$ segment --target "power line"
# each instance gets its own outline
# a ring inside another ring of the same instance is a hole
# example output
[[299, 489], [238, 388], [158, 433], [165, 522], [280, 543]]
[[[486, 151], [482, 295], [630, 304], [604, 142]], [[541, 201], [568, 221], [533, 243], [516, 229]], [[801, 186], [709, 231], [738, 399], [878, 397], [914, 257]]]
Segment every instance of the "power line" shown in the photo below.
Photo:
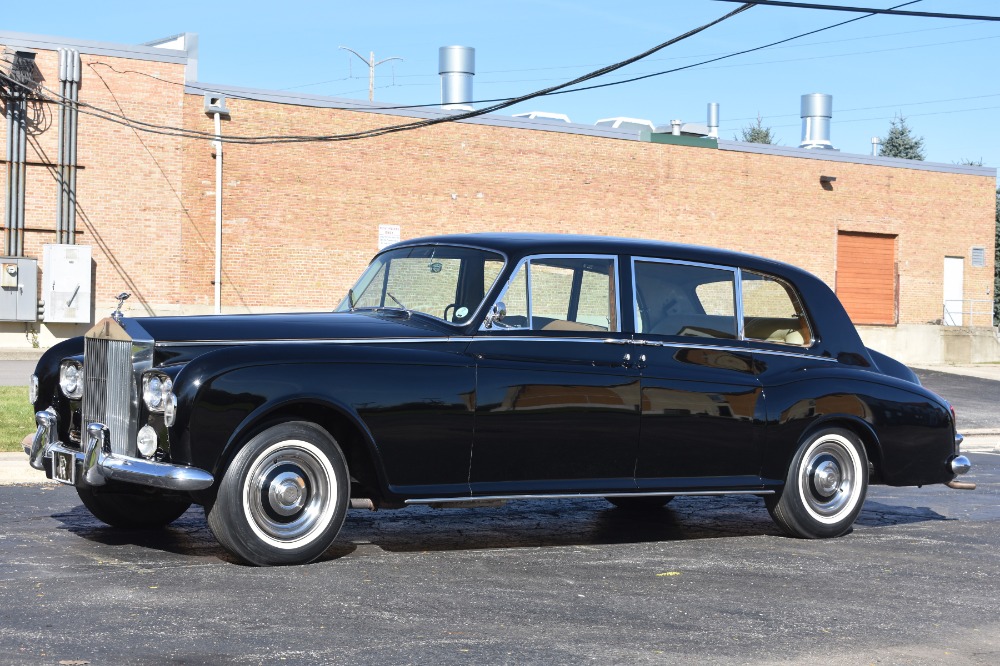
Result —
[[[688, 65], [598, 85], [557, 91], [554, 87], [551, 92], [544, 92], [532, 95], [529, 99], [534, 97], [568, 93], [618, 85], [673, 73], [776, 46], [868, 18], [874, 14], [867, 15], [853, 18], [760, 46], [712, 58]], [[388, 106], [372, 106], [330, 107], [335, 109], [360, 111], [401, 110], [437, 107], [440, 103], [426, 103]], [[489, 104], [510, 102], [511, 98], [501, 98], [474, 99], [467, 104]], [[215, 90], [191, 84], [175, 84], [174, 82], [164, 81], [176, 85], [181, 85], [208, 92], [219, 92]], [[892, 9], [916, 4], [922, 0], [912, 0], [894, 6]], [[129, 72], [162, 80], [147, 73], [127, 70]], [[234, 95], [227, 95], [236, 99], [247, 99], [252, 101], [255, 99]], [[111, 65], [100, 63], [105, 66], [114, 69]], [[572, 82], [564, 85], [575, 85]], [[606, 67], [596, 71], [604, 71]], [[621, 67], [611, 66], [617, 69]], [[350, 94], [346, 92], [338, 94]]]
[[[932, 18], [967, 19], [982, 21], [1000, 21], [1000, 17], [996, 16], [973, 15], [948, 13], [904, 11], [898, 11], [894, 8], [886, 9], [854, 7], [798, 2], [790, 2], [778, 0], [757, 0], [752, 4], [759, 5], [824, 10], [852, 12], [857, 13], [878, 14]], [[715, 0], [722, 2], [740, 2], [743, 0]]]
[[[122, 114], [117, 114], [89, 104], [80, 103], [81, 111], [132, 128], [138, 127], [144, 131], [175, 136], [221, 140], [228, 143], [245, 144], [258, 144], [338, 141], [377, 137], [387, 134], [472, 118], [497, 111], [534, 98], [550, 94], [568, 87], [600, 77], [629, 65], [672, 45], [696, 35], [753, 7], [753, 3], [746, 3], [736, 9], [716, 19], [615, 64], [604, 67], [564, 83], [517, 97], [504, 100], [485, 108], [436, 118], [337, 135], [283, 135], [255, 136], [221, 135], [181, 128], [153, 124], [128, 118]], [[66, 99], [46, 89], [55, 100], [50, 98], [46, 100], [52, 103], [66, 103]], [[0, 74], [0, 78], [7, 79], [25, 88], [5, 74]]]

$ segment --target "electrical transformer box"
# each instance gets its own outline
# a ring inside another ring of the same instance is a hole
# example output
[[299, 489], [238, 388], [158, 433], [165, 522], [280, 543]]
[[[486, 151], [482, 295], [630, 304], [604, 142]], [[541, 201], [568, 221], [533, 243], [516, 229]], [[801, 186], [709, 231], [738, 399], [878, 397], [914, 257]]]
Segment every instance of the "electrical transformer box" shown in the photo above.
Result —
[[43, 320], [47, 323], [92, 323], [92, 293], [91, 282], [92, 278], [91, 247], [86, 245], [54, 244], [45, 244], [43, 257], [44, 261], [42, 291], [44, 306]]
[[0, 257], [0, 317], [0, 321], [16, 321], [33, 322], [37, 321], [38, 312], [37, 275], [37, 259], [22, 257]]

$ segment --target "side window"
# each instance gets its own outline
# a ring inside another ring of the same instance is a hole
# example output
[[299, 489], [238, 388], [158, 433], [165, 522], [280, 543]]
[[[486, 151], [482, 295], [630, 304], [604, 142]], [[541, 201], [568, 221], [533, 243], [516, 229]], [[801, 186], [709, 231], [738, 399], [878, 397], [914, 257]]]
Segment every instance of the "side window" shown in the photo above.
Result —
[[534, 330], [589, 331], [618, 331], [616, 297], [615, 260], [608, 258], [572, 257], [543, 257], [532, 259], [521, 266], [512, 278], [500, 299], [505, 305], [506, 317], [496, 324], [496, 328], [529, 328]]
[[742, 296], [744, 319], [744, 334], [746, 338], [782, 344], [809, 345], [812, 341], [811, 329], [807, 320], [799, 298], [795, 291], [786, 283], [762, 274], [746, 271], [742, 272]]
[[635, 261], [634, 266], [634, 277], [636, 294], [637, 332], [662, 335], [733, 339], [737, 337], [735, 286], [735, 271], [701, 266], [651, 261]]

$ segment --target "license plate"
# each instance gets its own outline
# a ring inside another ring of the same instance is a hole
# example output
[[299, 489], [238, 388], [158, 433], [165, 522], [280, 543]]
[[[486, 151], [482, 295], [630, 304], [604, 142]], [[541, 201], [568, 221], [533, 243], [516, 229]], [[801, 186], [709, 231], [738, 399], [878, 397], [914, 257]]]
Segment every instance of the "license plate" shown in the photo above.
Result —
[[75, 460], [75, 456], [72, 452], [52, 451], [52, 470], [53, 478], [60, 482], [72, 485], [75, 484], [75, 473], [76, 469]]

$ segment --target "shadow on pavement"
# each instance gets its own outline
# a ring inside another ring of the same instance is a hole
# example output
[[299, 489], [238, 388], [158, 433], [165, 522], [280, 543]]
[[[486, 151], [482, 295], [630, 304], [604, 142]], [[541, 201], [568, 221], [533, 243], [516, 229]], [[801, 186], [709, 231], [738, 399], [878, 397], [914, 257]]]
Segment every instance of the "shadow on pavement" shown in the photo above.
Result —
[[[760, 499], [750, 496], [678, 498], [662, 509], [639, 511], [620, 510], [599, 499], [511, 502], [501, 507], [440, 509], [421, 507], [374, 512], [352, 509], [334, 546], [319, 560], [324, 561], [348, 557], [411, 552], [587, 546], [676, 541], [725, 537], [781, 536]], [[67, 531], [89, 541], [110, 546], [129, 546], [179, 555], [234, 562], [213, 537], [200, 507], [193, 507], [167, 528], [155, 530], [121, 530], [106, 526], [91, 515], [83, 506], [78, 506], [67, 512], [53, 515]], [[950, 519], [926, 507], [913, 507], [868, 500], [856, 524], [867, 529]]]

